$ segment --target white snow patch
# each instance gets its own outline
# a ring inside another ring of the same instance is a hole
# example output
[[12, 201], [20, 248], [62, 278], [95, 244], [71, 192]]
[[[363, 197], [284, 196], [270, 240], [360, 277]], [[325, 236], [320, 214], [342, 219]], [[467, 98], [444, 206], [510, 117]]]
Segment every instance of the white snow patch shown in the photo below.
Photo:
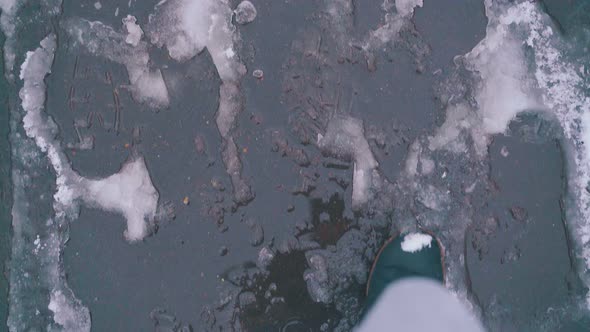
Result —
[[405, 235], [403, 240], [401, 244], [401, 247], [403, 251], [412, 253], [417, 252], [421, 250], [426, 247], [430, 248], [433, 237], [429, 235], [421, 233], [411, 233], [406, 235]]
[[423, 0], [395, 0], [395, 3], [398, 14], [404, 16], [408, 16], [413, 15], [415, 7], [422, 7], [423, 5]]
[[447, 108], [447, 118], [445, 122], [437, 131], [435, 136], [430, 141], [431, 150], [444, 149], [459, 153], [468, 152], [464, 138], [461, 134], [464, 129], [469, 130], [477, 153], [481, 158], [487, 154], [487, 146], [492, 135], [503, 133], [507, 130], [509, 124], [519, 113], [527, 111], [537, 111], [545, 109], [536, 91], [534, 76], [529, 73], [524, 55], [522, 43], [512, 32], [509, 25], [497, 24], [492, 19], [486, 30], [486, 37], [468, 53], [463, 57], [467, 68], [479, 78], [479, 82], [476, 87], [475, 99], [478, 107], [474, 110], [464, 103], [451, 104]]
[[48, 304], [48, 309], [53, 312], [54, 320], [55, 322], [63, 327], [63, 331], [68, 332], [79, 332], [90, 331], [90, 325], [87, 318], [89, 318], [87, 309], [81, 312], [79, 309], [80, 304], [70, 298], [65, 296], [62, 291], [58, 290], [51, 291], [49, 306]]
[[100, 10], [102, 8], [102, 4], [101, 3], [97, 1], [97, 2], [94, 3], [94, 6], [96, 10]]
[[166, 46], [171, 57], [178, 61], [185, 61], [195, 56], [206, 47], [210, 54], [222, 81], [234, 81], [240, 78], [245, 72], [244, 66], [235, 55], [234, 42], [235, 28], [232, 23], [232, 11], [227, 0], [172, 0], [156, 6], [156, 13], [150, 16], [147, 32], [152, 42], [160, 47]]
[[466, 153], [468, 149], [465, 141], [461, 134], [463, 130], [470, 130], [478, 136], [482, 136], [479, 130], [478, 121], [477, 117], [474, 111], [470, 109], [467, 105], [462, 103], [460, 104], [447, 106], [445, 122], [436, 131], [434, 136], [429, 139], [429, 149], [434, 150], [443, 149], [457, 153]]
[[482, 122], [484, 133], [489, 134], [496, 134], [504, 132], [509, 124], [519, 112], [534, 109], [539, 109], [541, 105], [533, 90], [534, 82], [528, 72], [521, 43], [510, 35], [507, 26], [500, 25], [487, 31], [486, 38], [464, 57], [471, 66], [471, 70], [480, 74], [482, 80], [476, 97]]
[[159, 195], [152, 183], [143, 158], [138, 158], [124, 164], [119, 172], [106, 178], [98, 180], [85, 180], [85, 192], [83, 196], [83, 200], [92, 206], [96, 206], [105, 210], [121, 213], [126, 219], [127, 223], [127, 229], [125, 233], [127, 240], [132, 241], [142, 240], [149, 232], [149, 222], [153, 221], [156, 215], [158, 201]]
[[390, 0], [385, 0], [381, 6], [385, 13], [382, 24], [376, 29], [370, 32], [363, 46], [364, 50], [374, 50], [392, 41], [396, 40], [403, 26], [409, 23], [414, 13], [415, 7], [423, 7], [423, 0], [395, 0], [395, 4], [396, 12], [391, 12], [393, 5]]
[[137, 20], [134, 16], [128, 15], [121, 20], [127, 32], [127, 35], [125, 41], [129, 44], [135, 47], [138, 46], [142, 36], [143, 36], [143, 31], [137, 23], [136, 24]]

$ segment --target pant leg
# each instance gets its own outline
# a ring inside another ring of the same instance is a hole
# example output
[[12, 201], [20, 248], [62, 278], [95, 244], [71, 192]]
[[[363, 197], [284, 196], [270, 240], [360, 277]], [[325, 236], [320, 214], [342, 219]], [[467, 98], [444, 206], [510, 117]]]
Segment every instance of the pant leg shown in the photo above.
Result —
[[444, 332], [483, 332], [484, 330], [480, 322], [450, 293], [439, 283], [425, 278], [405, 278], [388, 286], [370, 312], [368, 312], [356, 332], [369, 332], [392, 331], [417, 332], [437, 331]]

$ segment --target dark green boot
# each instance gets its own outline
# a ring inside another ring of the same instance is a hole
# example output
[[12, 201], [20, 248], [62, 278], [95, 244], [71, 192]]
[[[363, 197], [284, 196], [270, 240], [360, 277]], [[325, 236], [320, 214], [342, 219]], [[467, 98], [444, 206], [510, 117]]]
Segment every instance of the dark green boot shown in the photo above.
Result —
[[411, 233], [390, 238], [383, 246], [380, 250], [376, 258], [370, 273], [367, 286], [367, 297], [365, 305], [364, 313], [368, 312], [375, 303], [384, 290], [392, 283], [406, 277], [421, 277], [433, 279], [443, 282], [442, 252], [437, 240], [433, 237], [425, 233]]

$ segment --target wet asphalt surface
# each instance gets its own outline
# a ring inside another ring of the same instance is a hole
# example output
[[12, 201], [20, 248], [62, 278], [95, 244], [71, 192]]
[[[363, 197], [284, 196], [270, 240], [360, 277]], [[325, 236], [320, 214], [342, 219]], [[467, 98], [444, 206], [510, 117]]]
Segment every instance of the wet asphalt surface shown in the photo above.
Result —
[[[249, 205], [237, 208], [231, 201], [231, 185], [220, 157], [220, 138], [214, 122], [220, 81], [207, 51], [186, 63], [178, 64], [168, 58], [164, 50], [150, 49], [151, 59], [162, 71], [170, 92], [170, 108], [156, 111], [133, 101], [124, 87], [128, 78], [123, 66], [70, 49], [66, 33], [58, 28], [59, 47], [48, 83], [47, 108], [59, 125], [64, 145], [79, 140], [73, 121], [92, 118], [92, 126], [80, 129], [78, 134], [95, 136], [93, 151], [67, 150], [74, 169], [85, 175], [100, 177], [116, 172], [125, 160], [135, 153], [143, 155], [160, 199], [175, 204], [175, 220], [161, 223], [156, 234], [134, 245], [123, 239], [124, 217], [85, 207], [72, 225], [63, 258], [69, 285], [79, 299], [91, 310], [93, 331], [147, 331], [155, 328], [150, 313], [158, 307], [199, 331], [203, 308], [217, 302], [227, 275], [234, 267], [254, 264], [261, 246], [293, 236], [295, 226], [306, 219], [315, 225], [314, 235], [322, 245], [334, 244], [358, 216], [350, 210], [351, 165], [325, 166], [335, 161], [322, 155], [315, 147], [301, 144], [292, 127], [291, 99], [287, 96], [286, 83], [296, 72], [311, 77], [317, 68], [292, 65], [294, 40], [304, 40], [311, 29], [326, 37], [332, 33], [321, 25], [316, 14], [322, 4], [318, 2], [256, 0], [258, 15], [253, 23], [239, 28], [243, 42], [240, 54], [249, 71], [263, 69], [263, 81], [246, 74], [242, 81], [246, 109], [237, 119], [236, 143], [242, 151], [243, 172], [257, 196]], [[485, 312], [499, 306], [508, 308], [498, 329], [508, 331], [527, 326], [551, 307], [561, 307], [581, 288], [573, 270], [561, 202], [565, 194], [565, 169], [558, 131], [538, 134], [539, 120], [526, 118], [511, 127], [510, 134], [497, 136], [490, 147], [490, 180], [496, 190], [481, 211], [479, 222], [488, 226], [470, 228], [465, 240], [465, 254], [472, 291]], [[336, 70], [342, 77], [338, 84], [327, 84], [328, 95], [344, 95], [351, 114], [365, 120], [365, 126], [391, 135], [393, 142], [376, 154], [382, 172], [391, 180], [398, 178], [410, 144], [416, 137], [432, 132], [444, 119], [444, 112], [433, 95], [433, 87], [441, 80], [432, 72], [450, 70], [454, 56], [468, 52], [485, 36], [486, 19], [481, 1], [428, 1], [414, 16], [415, 27], [430, 51], [423, 59], [427, 70], [418, 74], [414, 54], [401, 47], [390, 47], [376, 52], [377, 70], [369, 71], [362, 57], [355, 56]], [[248, 330], [274, 330], [296, 318], [315, 331], [318, 323], [334, 317], [335, 309], [313, 303], [306, 292], [303, 271], [308, 267], [304, 255], [297, 253], [276, 256], [268, 279], [277, 284], [277, 292], [290, 300], [285, 309], [270, 318], [259, 311], [245, 312], [243, 319]], [[65, 2], [63, 16], [78, 16], [119, 27], [121, 15], [126, 15], [127, 3], [122, 4], [120, 17], [113, 16], [117, 4], [105, 2], [99, 12], [88, 2]], [[378, 25], [381, 18], [378, 0], [356, 8], [355, 29], [361, 35]], [[277, 134], [308, 155], [312, 165], [304, 166], [275, 150]], [[153, 3], [133, 3], [129, 13], [135, 15], [142, 26], [153, 9]], [[319, 177], [317, 189], [303, 195], [298, 191], [307, 176]], [[263, 230], [263, 239], [253, 240], [253, 230], [246, 220], [254, 220]], [[574, 323], [564, 326], [564, 331], [584, 331], [583, 327]], [[115, 126], [117, 106], [120, 112], [120, 124]], [[332, 227], [320, 226], [327, 217]]]

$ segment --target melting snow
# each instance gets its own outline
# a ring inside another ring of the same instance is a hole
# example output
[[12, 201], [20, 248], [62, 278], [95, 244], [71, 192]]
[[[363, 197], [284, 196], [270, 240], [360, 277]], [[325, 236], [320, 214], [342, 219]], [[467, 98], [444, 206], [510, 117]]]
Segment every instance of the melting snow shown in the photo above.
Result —
[[401, 247], [403, 251], [412, 253], [417, 252], [421, 250], [426, 247], [431, 248], [432, 236], [426, 234], [420, 233], [411, 233], [404, 236], [404, 239], [401, 244]]

